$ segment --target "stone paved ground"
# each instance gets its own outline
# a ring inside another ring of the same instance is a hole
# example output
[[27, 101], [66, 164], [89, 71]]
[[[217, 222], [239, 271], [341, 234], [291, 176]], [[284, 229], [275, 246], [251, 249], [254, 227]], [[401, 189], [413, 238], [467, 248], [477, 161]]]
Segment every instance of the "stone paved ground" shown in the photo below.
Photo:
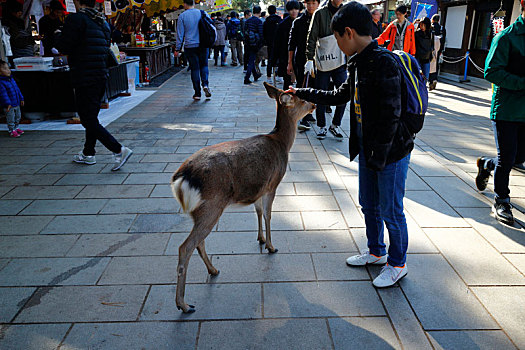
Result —
[[212, 280], [196, 254], [191, 261], [186, 300], [197, 307], [197, 312], [186, 316], [176, 310], [174, 300], [178, 246], [191, 228], [190, 220], [182, 215], [167, 186], [170, 176], [183, 160], [203, 146], [271, 131], [276, 108], [261, 86], [242, 86], [240, 68], [211, 69], [212, 100], [192, 103], [188, 73], [179, 74], [144, 103], [110, 125], [110, 130], [136, 153], [119, 173], [110, 172], [110, 157], [101, 147], [95, 166], [73, 165], [70, 157], [80, 149], [82, 132], [29, 132], [18, 140], [8, 139], [3, 131], [0, 140], [0, 349], [310, 349], [390, 348], [501, 349], [525, 348], [525, 175], [513, 172], [511, 181], [518, 224], [513, 228], [501, 226], [489, 215], [492, 192], [480, 194], [473, 188], [476, 156], [496, 154], [488, 116], [489, 90], [443, 83], [431, 96], [431, 109], [413, 155], [405, 204], [410, 229], [409, 274], [396, 288], [378, 291], [370, 285], [379, 268], [352, 269], [345, 266], [345, 258], [366, 246], [363, 220], [357, 205], [357, 165], [347, 159], [347, 142], [318, 141], [312, 132], [298, 135], [291, 153], [288, 172], [279, 188], [273, 215], [274, 243], [280, 253], [269, 256], [256, 243], [256, 217], [252, 207], [229, 209], [207, 240], [208, 251], [221, 274]]

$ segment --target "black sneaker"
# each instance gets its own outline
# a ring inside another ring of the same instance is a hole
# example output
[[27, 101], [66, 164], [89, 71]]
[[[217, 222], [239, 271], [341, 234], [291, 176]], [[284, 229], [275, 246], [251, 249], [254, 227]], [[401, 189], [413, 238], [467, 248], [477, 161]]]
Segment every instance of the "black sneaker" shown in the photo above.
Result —
[[325, 111], [327, 112], [325, 113], [332, 113], [332, 109], [331, 106], [327, 106]]
[[342, 141], [344, 137], [339, 126], [330, 125], [329, 130], [332, 134], [338, 141]]
[[212, 95], [210, 90], [208, 86], [206, 86], [202, 88], [204, 89], [203, 90], [205, 94], [206, 98], [210, 98]]
[[262, 76], [262, 74], [258, 74], [254, 76], [254, 81], [257, 82]]
[[248, 79], [245, 79], [244, 82], [245, 85], [249, 85], [253, 83]]
[[302, 119], [304, 120], [311, 123], [315, 123], [316, 121], [316, 120], [313, 116], [312, 114], [308, 114]]
[[475, 180], [476, 184], [477, 187], [479, 191], [483, 191], [486, 189], [490, 175], [491, 174], [490, 170], [486, 169], [486, 163], [488, 159], [488, 158], [484, 157], [480, 157], [477, 161], [478, 173]]
[[193, 94], [193, 100], [198, 101], [201, 99], [201, 95], [199, 95], [195, 94], [194, 96]]
[[326, 127], [322, 127], [319, 130], [318, 134], [317, 132], [317, 138], [321, 140], [325, 139], [327, 134], [327, 129]]
[[303, 119], [299, 122], [298, 129], [302, 131], [306, 131], [311, 129], [310, 123], [303, 118]]
[[505, 224], [512, 226], [514, 223], [514, 218], [512, 212], [512, 207], [510, 203], [501, 203], [495, 202], [492, 209], [493, 213], [494, 213], [497, 220]]

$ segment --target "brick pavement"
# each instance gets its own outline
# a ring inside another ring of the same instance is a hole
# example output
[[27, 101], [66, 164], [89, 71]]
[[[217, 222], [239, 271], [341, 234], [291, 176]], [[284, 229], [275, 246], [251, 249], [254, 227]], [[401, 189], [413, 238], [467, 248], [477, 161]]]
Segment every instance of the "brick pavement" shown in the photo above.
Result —
[[[268, 256], [256, 242], [256, 216], [252, 207], [229, 208], [207, 240], [207, 252], [222, 274], [211, 280], [197, 254], [190, 261], [186, 301], [197, 306], [197, 313], [184, 316], [174, 307], [177, 249], [191, 228], [191, 221], [181, 213], [168, 187], [169, 177], [190, 154], [205, 146], [272, 130], [276, 109], [261, 85], [243, 86], [240, 68], [211, 68], [212, 100], [193, 103], [189, 73], [181, 73], [159, 89], [157, 93], [110, 125], [110, 130], [136, 153], [119, 173], [110, 172], [110, 154], [99, 146], [96, 166], [83, 166], [72, 163], [70, 158], [81, 148], [82, 132], [30, 132], [15, 141], [2, 132], [0, 142], [0, 349], [11, 349], [220, 349], [343, 349], [363, 347], [377, 349], [477, 348], [496, 349], [525, 348], [525, 174], [512, 173], [511, 188], [518, 224], [513, 228], [503, 226], [490, 217], [491, 191], [481, 194], [474, 189], [475, 160], [480, 154], [495, 155], [488, 113], [490, 94], [489, 90], [443, 83], [431, 95], [431, 107], [423, 133], [418, 136], [407, 184], [406, 209], [409, 226], [409, 275], [395, 288], [378, 291], [370, 285], [379, 268], [352, 269], [345, 266], [345, 257], [366, 247], [364, 225], [357, 198], [357, 164], [347, 161], [348, 142], [318, 141], [312, 131], [298, 135], [290, 156], [290, 164], [275, 201], [272, 224], [274, 244], [280, 253]], [[348, 116], [343, 127], [348, 133]]]

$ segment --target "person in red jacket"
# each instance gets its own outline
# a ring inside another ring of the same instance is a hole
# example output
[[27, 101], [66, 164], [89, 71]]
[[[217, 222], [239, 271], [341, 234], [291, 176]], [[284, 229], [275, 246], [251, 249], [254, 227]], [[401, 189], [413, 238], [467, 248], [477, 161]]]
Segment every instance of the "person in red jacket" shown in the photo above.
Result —
[[407, 8], [404, 4], [396, 8], [395, 12], [397, 19], [390, 23], [385, 30], [377, 39], [379, 45], [383, 45], [387, 40], [391, 41], [388, 45], [387, 49], [391, 51], [396, 50], [402, 50], [414, 56], [416, 52], [415, 39], [415, 28], [413, 24], [406, 19]]

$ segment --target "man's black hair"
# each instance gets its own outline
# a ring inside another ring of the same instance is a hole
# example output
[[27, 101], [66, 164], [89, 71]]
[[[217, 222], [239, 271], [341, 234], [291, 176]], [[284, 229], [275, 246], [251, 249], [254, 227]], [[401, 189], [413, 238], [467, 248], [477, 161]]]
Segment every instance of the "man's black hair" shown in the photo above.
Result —
[[265, 17], [266, 16], [266, 12], [264, 11], [261, 12], [261, 17]]
[[236, 11], [231, 11], [230, 16], [233, 18], [237, 18], [238, 15]]
[[371, 34], [372, 17], [367, 7], [355, 1], [352, 1], [340, 8], [334, 16], [331, 22], [331, 28], [332, 32], [337, 32], [340, 36], [344, 35], [346, 26], [353, 29], [361, 36], [367, 36]]
[[440, 22], [440, 15], [438, 14], [434, 14], [432, 17], [432, 21], [434, 21], [438, 23]]
[[50, 3], [50, 8], [52, 11], [59, 10], [64, 10], [64, 8], [61, 3], [57, 0], [52, 0]]
[[268, 8], [268, 13], [271, 15], [276, 14], [277, 10], [275, 5], [270, 5]]
[[298, 1], [294, 0], [291, 0], [286, 3], [286, 9], [288, 12], [295, 9], [300, 10], [300, 5]]
[[84, 5], [90, 8], [94, 8], [96, 3], [96, 0], [79, 0], [79, 4], [82, 5]]
[[195, 5], [194, 4], [194, 0], [183, 0], [184, 4], [191, 6]]
[[253, 5], [253, 13], [256, 14], [260, 14], [262, 10], [260, 6], [259, 5], [255, 5], [254, 7]]
[[0, 67], [4, 66], [5, 65], [9, 66], [8, 62], [1, 60], [0, 61]]
[[244, 13], [244, 17], [250, 16], [249, 15], [253, 12], [251, 10], [245, 10]]
[[16, 13], [22, 11], [23, 11], [23, 5], [19, 3], [16, 1], [11, 1], [13, 2], [9, 2], [5, 5], [7, 8], [9, 13]]
[[398, 6], [395, 10], [396, 12], [400, 12], [401, 14], [406, 15], [408, 10], [407, 6], [403, 5]]

